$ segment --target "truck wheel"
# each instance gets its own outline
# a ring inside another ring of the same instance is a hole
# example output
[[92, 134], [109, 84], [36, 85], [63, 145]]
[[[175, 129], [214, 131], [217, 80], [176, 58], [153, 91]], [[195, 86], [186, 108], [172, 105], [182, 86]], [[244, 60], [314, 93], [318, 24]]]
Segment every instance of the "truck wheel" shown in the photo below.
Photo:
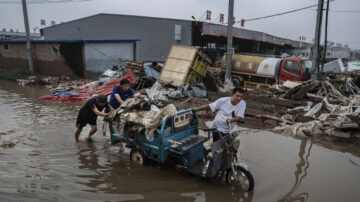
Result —
[[236, 87], [239, 87], [241, 84], [240, 80], [237, 78], [232, 78], [233, 85]]
[[143, 153], [144, 152], [142, 152], [137, 149], [131, 149], [130, 156], [130, 160], [140, 165], [146, 165], [148, 161], [148, 160]]
[[254, 179], [251, 173], [243, 168], [239, 166], [236, 167], [237, 173], [237, 177], [239, 180], [237, 181], [234, 177], [233, 172], [231, 169], [227, 170], [226, 175], [226, 181], [227, 183], [240, 189], [243, 191], [252, 191], [254, 187]]

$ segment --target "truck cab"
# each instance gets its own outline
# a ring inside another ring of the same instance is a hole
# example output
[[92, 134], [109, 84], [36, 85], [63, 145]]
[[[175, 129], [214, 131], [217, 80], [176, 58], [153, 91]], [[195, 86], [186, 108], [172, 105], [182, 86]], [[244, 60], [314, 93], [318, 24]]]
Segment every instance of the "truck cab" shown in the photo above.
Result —
[[281, 65], [279, 70], [278, 79], [280, 81], [288, 81], [286, 80], [295, 81], [301, 81], [308, 80], [310, 77], [310, 71], [312, 64], [311, 60], [309, 59], [302, 58], [296, 57], [287, 57], [282, 60]]

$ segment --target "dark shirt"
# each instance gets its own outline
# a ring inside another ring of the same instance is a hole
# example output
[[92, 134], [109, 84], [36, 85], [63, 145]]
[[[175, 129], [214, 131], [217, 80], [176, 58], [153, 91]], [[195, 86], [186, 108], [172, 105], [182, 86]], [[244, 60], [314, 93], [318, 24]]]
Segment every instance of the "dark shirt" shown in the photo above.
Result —
[[118, 94], [121, 98], [124, 101], [130, 97], [132, 97], [134, 94], [133, 90], [129, 87], [125, 92], [122, 91], [121, 86], [118, 86], [114, 87], [110, 97], [109, 104], [115, 109], [117, 109], [120, 105], [120, 103], [116, 100], [115, 95], [116, 94]]
[[84, 106], [80, 109], [80, 113], [83, 118], [92, 119], [96, 119], [97, 115], [94, 113], [93, 109], [96, 107], [100, 112], [104, 110], [105, 107], [105, 112], [109, 112], [110, 109], [108, 103], [106, 103], [106, 105], [102, 107], [103, 106], [98, 105], [96, 101], [96, 97], [93, 98], [89, 99]]

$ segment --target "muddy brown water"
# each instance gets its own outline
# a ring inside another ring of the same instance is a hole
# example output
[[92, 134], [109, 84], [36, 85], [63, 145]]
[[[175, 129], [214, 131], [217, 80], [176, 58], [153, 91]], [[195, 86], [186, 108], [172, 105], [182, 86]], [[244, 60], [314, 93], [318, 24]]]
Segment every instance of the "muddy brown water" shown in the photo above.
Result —
[[[94, 141], [91, 145], [83, 141], [77, 144], [74, 140], [75, 122], [77, 113], [82, 103], [68, 104], [35, 101], [36, 97], [47, 94], [47, 90], [42, 87], [19, 87], [15, 82], [0, 80], [0, 137], [19, 137], [20, 141], [12, 147], [0, 147], [0, 201], [173, 201], [224, 201], [360, 201], [360, 158], [350, 153], [341, 152], [326, 148], [314, 143], [310, 140], [300, 140], [254, 129], [247, 129], [240, 134], [241, 144], [240, 149], [244, 160], [248, 165], [255, 179], [255, 191], [251, 193], [243, 193], [221, 183], [202, 180], [198, 178], [184, 174], [178, 174], [173, 167], [154, 164], [143, 167], [137, 166], [129, 161], [128, 150], [123, 151], [117, 146], [111, 146], [108, 137], [104, 137], [99, 133], [94, 137]], [[85, 133], [90, 129], [86, 128], [81, 139], [86, 137]]]

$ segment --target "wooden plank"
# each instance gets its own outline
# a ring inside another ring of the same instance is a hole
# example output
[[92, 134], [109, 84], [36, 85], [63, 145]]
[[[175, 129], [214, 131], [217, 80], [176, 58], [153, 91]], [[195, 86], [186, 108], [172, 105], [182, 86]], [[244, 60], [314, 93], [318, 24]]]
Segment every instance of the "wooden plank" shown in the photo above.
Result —
[[191, 61], [190, 59], [184, 59], [179, 57], [175, 57], [171, 56], [172, 57], [168, 57], [168, 59], [174, 59], [179, 60], [192, 62]]
[[[181, 86], [186, 76], [186, 74], [182, 74], [171, 72], [163, 72], [163, 74], [162, 78], [160, 82], [166, 83], [170, 83], [175, 86]], [[174, 76], [178, 77], [176, 78], [178, 79], [174, 79]]]
[[175, 45], [173, 45], [170, 50], [164, 66], [162, 69], [159, 80], [167, 83], [171, 82], [173, 86], [179, 86], [183, 84], [193, 59], [193, 57], [196, 53], [197, 48]]
[[189, 67], [191, 63], [192, 62], [187, 61], [177, 60], [169, 59], [168, 61], [167, 68], [163, 70], [166, 71], [168, 71], [181, 72], [185, 74], [187, 73], [187, 69], [189, 68], [183, 68], [185, 67]]
[[[171, 82], [172, 85], [176, 86], [180, 86], [185, 83], [189, 83], [191, 78], [191, 83], [201, 81], [206, 74], [206, 70], [208, 66], [208, 59], [206, 55], [199, 52], [197, 48], [178, 45], [173, 45], [170, 50], [167, 58], [165, 62], [164, 68], [162, 68], [159, 80], [161, 82], [167, 83]], [[202, 72], [195, 70], [194, 65], [196, 61], [194, 60], [203, 61], [205, 65], [204, 67], [204, 71]], [[190, 79], [190, 73], [192, 76]]]

